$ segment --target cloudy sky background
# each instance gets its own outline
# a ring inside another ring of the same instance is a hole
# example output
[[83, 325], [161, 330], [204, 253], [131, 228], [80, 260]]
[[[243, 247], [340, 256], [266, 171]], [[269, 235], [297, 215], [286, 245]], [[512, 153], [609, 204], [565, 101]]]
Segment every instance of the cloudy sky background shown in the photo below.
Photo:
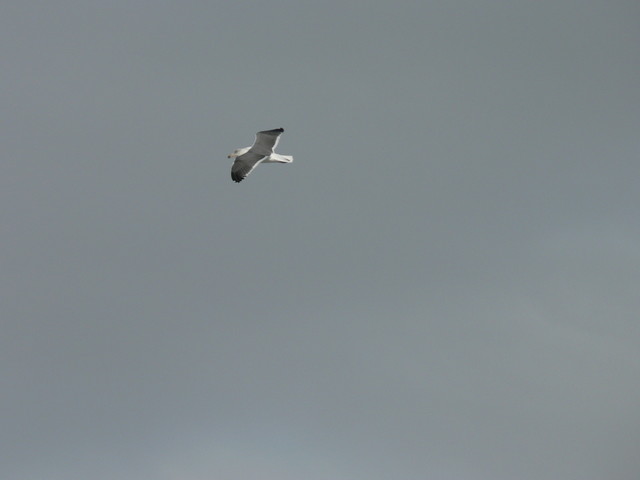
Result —
[[[0, 7], [1, 188], [0, 476], [7, 480], [141, 480], [384, 480], [388, 479], [523, 480], [635, 480], [640, 474], [640, 188], [640, 5], [636, 0], [444, 1], [254, 1], [4, 1]], [[257, 130], [285, 127], [278, 151], [296, 157], [292, 165], [264, 165], [239, 185], [230, 181], [228, 152], [251, 143]]]

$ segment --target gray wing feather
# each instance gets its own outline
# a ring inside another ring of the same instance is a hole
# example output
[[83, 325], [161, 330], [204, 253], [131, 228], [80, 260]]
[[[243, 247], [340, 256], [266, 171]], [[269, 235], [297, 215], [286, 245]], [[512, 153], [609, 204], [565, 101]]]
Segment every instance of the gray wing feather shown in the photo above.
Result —
[[232, 165], [231, 172], [231, 177], [233, 181], [238, 182], [242, 181], [253, 169], [267, 157], [267, 156], [258, 154], [251, 150], [246, 153], [237, 157]]
[[277, 145], [280, 135], [284, 132], [283, 128], [273, 130], [261, 131], [257, 133], [254, 143], [250, 149], [255, 153], [265, 156], [269, 156], [273, 151]]

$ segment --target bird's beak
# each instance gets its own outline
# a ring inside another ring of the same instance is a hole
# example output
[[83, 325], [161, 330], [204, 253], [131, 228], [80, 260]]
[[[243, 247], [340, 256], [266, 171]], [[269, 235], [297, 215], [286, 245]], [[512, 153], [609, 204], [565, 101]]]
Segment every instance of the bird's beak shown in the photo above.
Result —
[[233, 154], [230, 154], [226, 157], [229, 158], [233, 158]]

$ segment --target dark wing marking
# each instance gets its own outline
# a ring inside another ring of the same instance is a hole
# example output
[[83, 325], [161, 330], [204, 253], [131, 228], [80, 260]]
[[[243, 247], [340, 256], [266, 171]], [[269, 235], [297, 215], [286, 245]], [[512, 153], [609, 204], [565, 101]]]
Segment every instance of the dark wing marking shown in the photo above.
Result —
[[240, 182], [256, 168], [266, 157], [265, 155], [260, 155], [250, 150], [246, 153], [237, 157], [232, 165], [231, 172], [231, 177], [233, 181]]

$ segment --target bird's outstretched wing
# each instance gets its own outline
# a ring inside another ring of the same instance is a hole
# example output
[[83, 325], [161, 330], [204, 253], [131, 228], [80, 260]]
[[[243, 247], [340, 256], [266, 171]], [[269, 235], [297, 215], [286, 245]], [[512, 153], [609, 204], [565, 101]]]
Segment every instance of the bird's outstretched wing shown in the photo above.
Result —
[[240, 182], [256, 168], [267, 156], [258, 154], [250, 150], [242, 155], [237, 157], [232, 165], [231, 172], [231, 177], [233, 181]]
[[256, 134], [255, 140], [250, 150], [257, 154], [268, 156], [274, 151], [278, 143], [280, 135], [284, 132], [283, 128], [273, 130], [261, 131]]

